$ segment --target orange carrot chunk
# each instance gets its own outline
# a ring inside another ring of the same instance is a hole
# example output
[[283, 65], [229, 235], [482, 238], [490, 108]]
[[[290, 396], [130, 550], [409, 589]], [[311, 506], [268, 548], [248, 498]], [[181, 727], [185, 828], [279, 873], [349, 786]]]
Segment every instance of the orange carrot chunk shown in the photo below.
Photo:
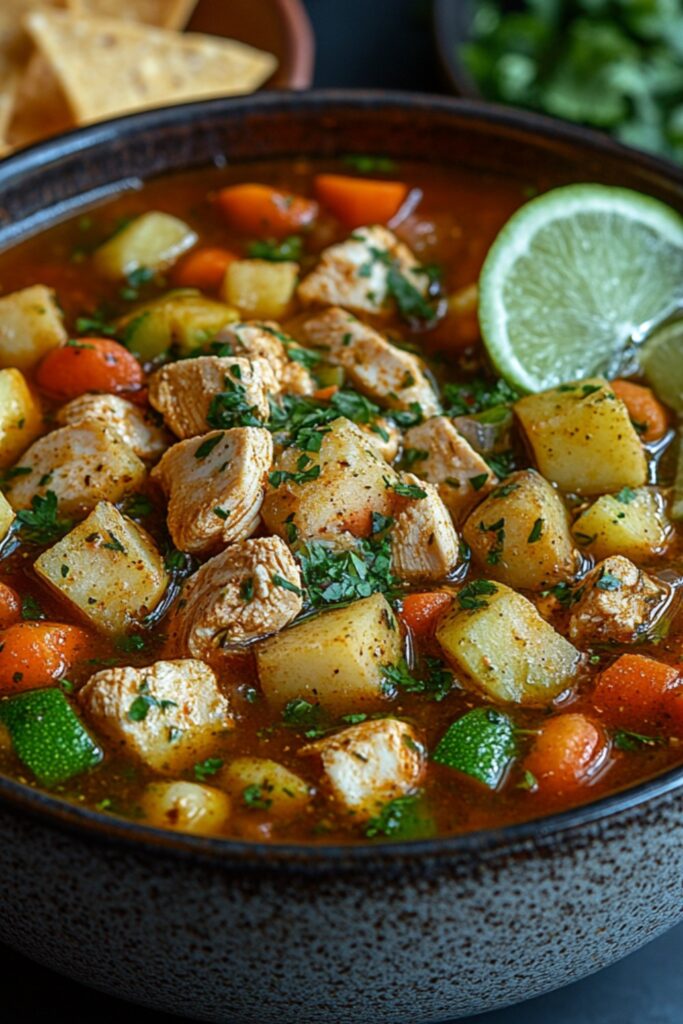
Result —
[[401, 182], [359, 178], [333, 174], [322, 174], [315, 177], [314, 187], [317, 198], [344, 226], [350, 229], [369, 224], [385, 224], [395, 216], [406, 198], [409, 190], [406, 184]]
[[666, 701], [670, 691], [678, 688], [681, 682], [680, 671], [676, 668], [640, 654], [624, 654], [600, 675], [594, 691], [594, 703], [609, 725], [637, 730], [645, 726], [657, 727], [666, 713]]
[[218, 193], [217, 204], [231, 226], [242, 233], [259, 237], [269, 237], [282, 238], [312, 224], [318, 214], [318, 204], [313, 200], [278, 190], [265, 185], [254, 183], [246, 183], [224, 188]]
[[0, 629], [4, 629], [19, 621], [21, 617], [21, 601], [19, 596], [13, 588], [6, 584], [0, 582]]
[[566, 713], [550, 718], [541, 728], [533, 747], [524, 764], [525, 769], [533, 775], [541, 792], [550, 795], [559, 795], [569, 793], [588, 783], [605, 757], [608, 747], [608, 740], [601, 726], [580, 713]]
[[319, 401], [329, 401], [339, 390], [339, 385], [330, 385], [326, 387], [321, 388], [314, 392], [313, 397], [314, 398]]
[[123, 394], [140, 389], [144, 381], [144, 373], [139, 362], [124, 346], [110, 339], [102, 338], [82, 338], [63, 347], [51, 350], [38, 365], [35, 378], [38, 388], [49, 397], [59, 401], [67, 401], [89, 392]]
[[614, 392], [626, 405], [630, 418], [638, 430], [643, 441], [648, 442], [659, 440], [668, 430], [668, 417], [664, 407], [655, 396], [651, 389], [628, 380], [619, 379], [612, 381], [611, 385]]
[[58, 623], [27, 621], [14, 624], [0, 632], [0, 693], [12, 693], [47, 686], [66, 675], [76, 662], [93, 655], [94, 647], [91, 635], [80, 627]]
[[178, 264], [173, 273], [174, 283], [180, 287], [195, 288], [206, 291], [216, 290], [220, 287], [228, 266], [239, 257], [229, 250], [217, 247], [208, 247], [195, 250], [189, 254]]
[[417, 638], [429, 636], [433, 633], [440, 615], [452, 604], [453, 598], [451, 594], [444, 591], [431, 592], [410, 594], [403, 598], [402, 607], [399, 616], [402, 622]]

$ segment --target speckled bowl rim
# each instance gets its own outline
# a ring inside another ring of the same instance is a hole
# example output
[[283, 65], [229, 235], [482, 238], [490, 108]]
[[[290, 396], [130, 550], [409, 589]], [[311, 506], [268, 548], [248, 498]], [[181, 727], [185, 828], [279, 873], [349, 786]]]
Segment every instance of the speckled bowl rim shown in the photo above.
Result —
[[[637, 784], [581, 806], [517, 824], [425, 840], [340, 843], [266, 843], [174, 833], [83, 807], [5, 776], [0, 776], [0, 803], [54, 825], [110, 843], [137, 846], [192, 860], [218, 861], [244, 869], [271, 866], [285, 869], [321, 871], [343, 865], [353, 869], [422, 859], [433, 862], [482, 857], [503, 848], [508, 852], [539, 844], [569, 830], [582, 828], [637, 809], [641, 804], [671, 796], [683, 787], [683, 764]], [[238, 98], [211, 100], [142, 112], [79, 129], [27, 148], [0, 161], [0, 208], [3, 188], [19, 183], [22, 175], [58, 161], [61, 157], [108, 144], [132, 131], [157, 131], [204, 115], [281, 112], [314, 111], [329, 107], [361, 111], [366, 108], [457, 114], [463, 120], [478, 121], [504, 129], [518, 129], [613, 158], [618, 157], [670, 185], [680, 186], [683, 201], [683, 169], [668, 161], [625, 147], [601, 134], [534, 113], [475, 101], [417, 93], [327, 89], [301, 93], [273, 92]]]

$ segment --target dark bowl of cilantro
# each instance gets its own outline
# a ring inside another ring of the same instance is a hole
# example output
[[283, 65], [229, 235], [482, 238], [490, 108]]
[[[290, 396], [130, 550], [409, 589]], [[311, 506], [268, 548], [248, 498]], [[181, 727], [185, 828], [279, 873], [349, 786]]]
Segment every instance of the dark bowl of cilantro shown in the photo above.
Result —
[[679, 161], [683, 160], [683, 0], [635, 0], [625, 3], [614, 0], [434, 0], [434, 34], [443, 74], [455, 92], [461, 96], [523, 107], [610, 133], [619, 142]]

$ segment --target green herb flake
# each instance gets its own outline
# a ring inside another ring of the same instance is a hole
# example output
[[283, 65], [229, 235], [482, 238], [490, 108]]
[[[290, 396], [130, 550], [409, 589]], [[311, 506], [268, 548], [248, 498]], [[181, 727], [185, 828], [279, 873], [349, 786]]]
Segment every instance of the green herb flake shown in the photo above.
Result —
[[543, 533], [544, 525], [544, 518], [537, 518], [534, 523], [527, 539], [527, 544], [532, 544], [537, 542], [540, 540]]
[[224, 762], [221, 758], [209, 757], [203, 761], [196, 763], [193, 767], [193, 772], [195, 779], [199, 782], [205, 782], [207, 778], [214, 776], [223, 766]]

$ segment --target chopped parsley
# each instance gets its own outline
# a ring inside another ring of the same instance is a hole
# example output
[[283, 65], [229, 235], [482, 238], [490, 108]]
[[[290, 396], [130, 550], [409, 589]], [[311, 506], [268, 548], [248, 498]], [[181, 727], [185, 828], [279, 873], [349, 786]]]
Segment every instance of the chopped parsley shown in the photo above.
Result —
[[282, 721], [286, 727], [302, 731], [305, 737], [310, 739], [317, 738], [326, 731], [321, 725], [322, 717], [322, 710], [319, 704], [313, 704], [302, 698], [296, 698], [289, 701], [285, 706], [282, 713]]
[[541, 538], [544, 526], [544, 518], [537, 518], [534, 523], [527, 539], [527, 544], [532, 544], [538, 542]]
[[240, 599], [245, 603], [250, 603], [254, 598], [254, 582], [253, 577], [248, 577], [241, 582], [240, 587]]
[[54, 543], [66, 534], [73, 527], [73, 520], [59, 518], [57, 495], [49, 489], [44, 497], [37, 495], [32, 496], [31, 509], [23, 509], [18, 511], [16, 516], [22, 538], [29, 543], [39, 545], [46, 545]]
[[614, 496], [617, 501], [623, 504], [630, 504], [637, 496], [637, 492], [631, 488], [625, 486], [617, 493]]
[[400, 588], [400, 582], [392, 573], [391, 543], [389, 538], [376, 535], [368, 539], [360, 539], [352, 550], [337, 551], [320, 542], [313, 541], [303, 545], [296, 553], [300, 566], [308, 603], [313, 608], [364, 598], [378, 592], [390, 595], [397, 593]]
[[273, 574], [271, 578], [274, 585], [282, 589], [296, 594], [300, 596], [303, 592], [297, 585], [286, 579], [278, 574]]
[[253, 426], [260, 427], [264, 425], [262, 418], [259, 414], [257, 406], [250, 404], [245, 386], [239, 379], [239, 366], [237, 364], [230, 368], [232, 376], [224, 376], [224, 390], [212, 397], [207, 414], [207, 422], [209, 426], [218, 429], [227, 429], [240, 426]]
[[473, 610], [487, 607], [489, 603], [482, 598], [485, 596], [489, 596], [497, 593], [498, 589], [495, 584], [487, 580], [481, 579], [477, 579], [472, 581], [464, 586], [458, 593], [457, 597], [460, 607], [465, 610]]
[[204, 782], [208, 778], [216, 774], [222, 768], [224, 763], [221, 758], [213, 758], [209, 757], [203, 761], [195, 764], [193, 768], [194, 777], [200, 782]]
[[25, 620], [38, 620], [45, 619], [46, 616], [39, 602], [32, 596], [27, 594], [22, 598], [21, 611], [21, 617]]
[[301, 259], [303, 252], [303, 237], [296, 235], [291, 235], [280, 241], [274, 239], [258, 240], [250, 243], [247, 249], [248, 257], [276, 262], [285, 261], [292, 261], [297, 262]]
[[272, 487], [280, 487], [283, 483], [291, 481], [296, 484], [303, 484], [316, 479], [320, 476], [321, 468], [320, 464], [313, 464], [309, 456], [304, 453], [298, 458], [296, 465], [296, 471], [276, 470], [270, 473], [268, 479]]
[[641, 750], [645, 747], [655, 747], [664, 744], [665, 740], [661, 737], [644, 735], [636, 732], [625, 730], [618, 730], [613, 733], [613, 742], [616, 749], [623, 751], [632, 752]]
[[394, 160], [388, 157], [364, 154], [347, 154], [342, 159], [343, 163], [356, 171], [360, 174], [381, 173], [391, 173], [397, 168]]
[[494, 541], [487, 554], [486, 559], [487, 563], [491, 565], [495, 565], [499, 563], [502, 555], [505, 539], [505, 519], [502, 517], [493, 523], [487, 525], [481, 520], [477, 529], [485, 533], [492, 533], [494, 536]]
[[145, 495], [137, 492], [130, 495], [125, 501], [123, 505], [123, 512], [131, 518], [136, 519], [144, 518], [150, 515], [153, 511], [154, 507], [152, 501]]
[[430, 457], [428, 451], [416, 448], [406, 448], [403, 450], [402, 461], [403, 465], [407, 468], [409, 468], [418, 462], [426, 460]]
[[177, 703], [171, 700], [159, 699], [152, 694], [149, 688], [149, 682], [146, 678], [138, 689], [138, 695], [131, 704], [128, 710], [128, 716], [131, 721], [136, 722], [140, 722], [145, 720], [150, 708], [157, 708], [163, 712], [172, 707], [177, 707]]
[[377, 815], [369, 820], [365, 829], [365, 836], [369, 838], [386, 837], [397, 839], [408, 839], [425, 838], [434, 834], [435, 829], [434, 822], [421, 811], [421, 798], [416, 794], [396, 798], [385, 804]]
[[261, 784], [253, 784], [244, 788], [242, 795], [244, 805], [250, 809], [266, 811], [271, 807], [273, 800], [265, 794], [272, 792], [273, 786], [265, 782]]
[[198, 446], [194, 453], [195, 459], [202, 460], [207, 457], [220, 442], [224, 436], [224, 432], [222, 431], [210, 437], [209, 437]]
[[454, 689], [454, 679], [453, 675], [438, 658], [426, 656], [419, 668], [418, 674], [411, 672], [405, 660], [401, 659], [396, 665], [384, 666], [382, 670], [382, 683], [384, 691], [392, 694], [397, 688], [407, 693], [421, 694], [439, 703]]
[[121, 636], [116, 639], [115, 644], [117, 649], [125, 653], [131, 653], [140, 652], [144, 650], [146, 646], [146, 642], [145, 638], [137, 634], [130, 634], [132, 635]]
[[489, 473], [483, 473], [469, 478], [469, 482], [472, 487], [475, 491], [478, 491], [485, 485], [489, 478]]
[[423, 499], [427, 497], [427, 492], [417, 485], [404, 483], [400, 481], [394, 482], [385, 477], [384, 479], [385, 487], [394, 491], [397, 495], [408, 498], [419, 500]]
[[446, 383], [443, 388], [443, 399], [445, 414], [451, 417], [480, 413], [498, 406], [508, 406], [522, 396], [502, 378], [491, 382], [481, 378], [475, 378], [465, 383]]
[[597, 589], [604, 591], [615, 591], [621, 589], [622, 585], [622, 581], [617, 577], [604, 570], [603, 570], [599, 579], [597, 580], [595, 585]]

